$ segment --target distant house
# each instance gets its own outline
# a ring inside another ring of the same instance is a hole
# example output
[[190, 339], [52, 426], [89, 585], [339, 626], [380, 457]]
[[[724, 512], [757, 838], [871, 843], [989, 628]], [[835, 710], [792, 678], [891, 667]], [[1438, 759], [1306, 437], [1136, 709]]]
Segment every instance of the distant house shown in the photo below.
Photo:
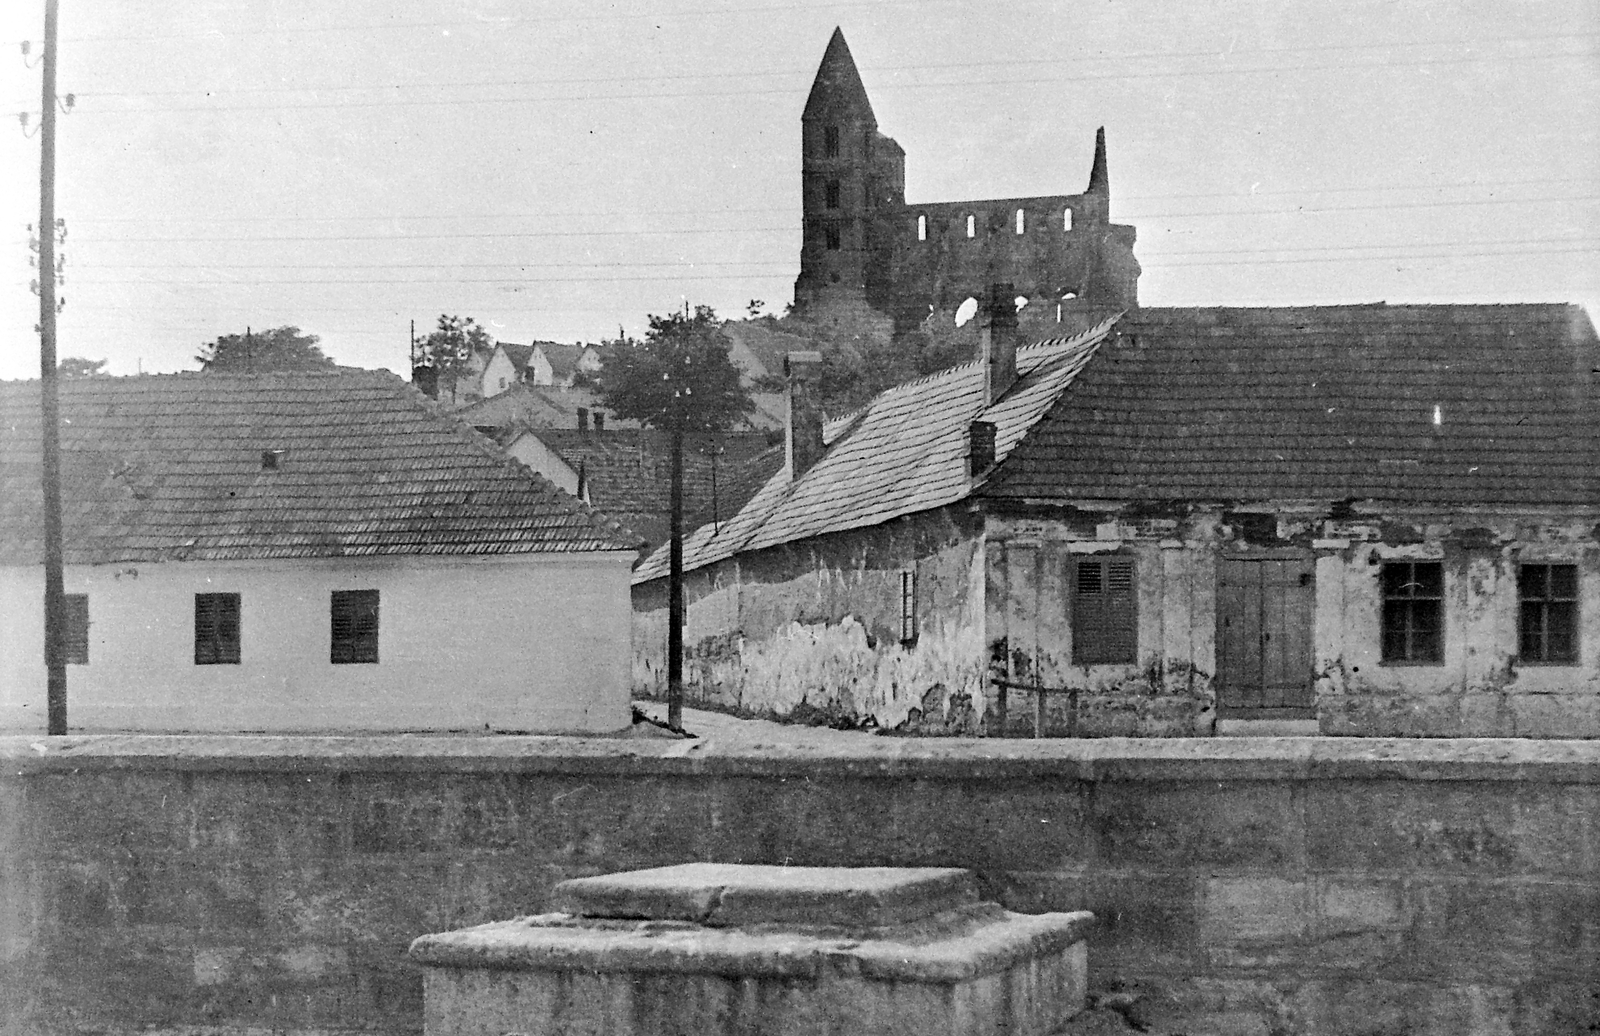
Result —
[[[1006, 294], [1003, 312], [984, 333], [987, 357], [887, 390], [856, 413], [825, 422], [811, 399], [820, 356], [814, 352], [791, 353], [785, 463], [731, 519], [700, 527], [684, 545], [687, 580], [686, 676], [694, 699], [758, 714], [831, 713], [893, 726], [934, 710], [957, 731], [977, 732], [986, 690], [984, 530], [968, 498], [978, 475], [1006, 456], [1063, 392], [1108, 332], [1110, 320], [1076, 336], [1016, 348], [1014, 307]], [[664, 692], [668, 550], [659, 548], [634, 571], [635, 688], [646, 695]]]
[[[1016, 382], [971, 363], [890, 390], [812, 439], [803, 404], [793, 403], [795, 460], [729, 521], [688, 539], [687, 672], [692, 695], [743, 711], [819, 715], [972, 733], [1182, 736], [1259, 732], [1440, 736], [1600, 737], [1600, 420], [1594, 400], [1600, 353], [1592, 323], [1576, 306], [1381, 306], [1137, 311], [1082, 336], [1018, 350]], [[635, 687], [648, 694], [663, 688], [666, 551], [658, 550], [635, 570]], [[985, 330], [992, 362], [1005, 335], [999, 322]], [[805, 399], [803, 362], [790, 394]]]
[[[579, 429], [522, 429], [502, 441], [507, 452], [529, 467], [613, 517], [653, 548], [670, 537], [670, 436], [654, 430]], [[770, 445], [766, 432], [737, 432], [718, 435], [698, 434], [685, 436], [684, 488], [686, 528], [697, 528], [701, 520], [715, 523], [731, 518], [782, 463], [783, 450]]]
[[536, 352], [537, 346], [503, 342], [498, 342], [482, 372], [479, 396], [492, 397], [527, 379], [530, 361]]
[[[456, 410], [457, 416], [470, 425], [504, 441], [503, 434], [524, 428], [578, 428], [580, 413], [584, 414], [586, 423], [592, 415], [602, 415], [598, 396], [590, 390], [577, 387], [566, 388], [538, 386], [524, 381], [490, 397], [479, 399]], [[638, 428], [638, 422], [603, 416], [599, 419], [609, 428]]]
[[[72, 380], [61, 385], [64, 520], [69, 624], [69, 720], [73, 729], [236, 731], [345, 730], [612, 731], [628, 724], [628, 575], [636, 544], [620, 527], [510, 459], [393, 376], [380, 373], [231, 376], [197, 374]], [[0, 383], [0, 603], [0, 728], [44, 730], [43, 595], [38, 384]]]

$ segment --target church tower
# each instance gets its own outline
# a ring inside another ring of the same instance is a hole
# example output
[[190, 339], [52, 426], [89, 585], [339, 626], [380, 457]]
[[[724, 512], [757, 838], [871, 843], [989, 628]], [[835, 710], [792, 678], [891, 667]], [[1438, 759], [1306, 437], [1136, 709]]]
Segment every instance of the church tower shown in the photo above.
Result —
[[861, 322], [880, 316], [890, 297], [895, 225], [904, 203], [904, 152], [893, 140], [879, 133], [870, 101], [841, 30], [834, 29], [802, 114], [802, 196], [803, 230], [800, 271], [795, 288], [795, 315], [818, 322]]

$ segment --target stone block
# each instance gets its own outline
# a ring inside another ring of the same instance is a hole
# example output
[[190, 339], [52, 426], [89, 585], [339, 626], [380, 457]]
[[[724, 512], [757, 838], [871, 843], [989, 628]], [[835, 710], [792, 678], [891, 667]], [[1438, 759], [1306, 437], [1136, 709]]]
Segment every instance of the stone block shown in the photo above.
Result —
[[[430, 1036], [512, 1031], [534, 1036], [665, 1034], [748, 1034], [857, 1033], [873, 1036], [928, 1036], [1006, 1032], [1024, 1036], [1046, 1036], [1082, 1008], [1086, 979], [1086, 913], [1022, 915], [975, 901], [973, 880], [960, 870], [746, 867], [698, 864], [574, 881], [557, 888], [553, 901], [581, 912], [539, 915], [416, 939], [409, 956], [425, 968], [425, 1032]], [[597, 917], [594, 912], [621, 912], [625, 917]]]
[[1225, 786], [1203, 786], [1190, 782], [1115, 781], [1095, 785], [1089, 821], [1095, 834], [1097, 859], [1105, 865], [1176, 864], [1197, 868], [1218, 866], [1273, 869], [1300, 862], [1303, 825], [1289, 785], [1279, 782], [1231, 782]]
[[1206, 879], [1203, 886], [1200, 934], [1206, 945], [1289, 941], [1298, 939], [1307, 932], [1311, 915], [1310, 890], [1306, 883], [1277, 877], [1254, 875]]

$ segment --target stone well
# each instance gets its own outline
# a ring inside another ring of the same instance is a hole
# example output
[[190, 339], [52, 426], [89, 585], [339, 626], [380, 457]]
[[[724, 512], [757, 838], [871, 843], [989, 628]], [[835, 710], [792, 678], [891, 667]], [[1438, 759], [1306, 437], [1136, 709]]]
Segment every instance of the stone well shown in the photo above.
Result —
[[567, 881], [554, 890], [554, 912], [421, 937], [411, 945], [410, 957], [424, 967], [426, 1036], [639, 1036], [661, 1034], [928, 1036], [1045, 1036], [1083, 1008], [1086, 979], [1085, 932], [1094, 919], [1086, 912], [1024, 915], [981, 901], [969, 871], [941, 868], [831, 868], [690, 864]]

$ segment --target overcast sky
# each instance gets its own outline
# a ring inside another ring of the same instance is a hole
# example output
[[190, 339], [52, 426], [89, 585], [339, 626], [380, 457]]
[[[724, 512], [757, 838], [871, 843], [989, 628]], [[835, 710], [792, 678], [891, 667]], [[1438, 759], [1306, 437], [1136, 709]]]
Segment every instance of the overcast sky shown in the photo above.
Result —
[[[475, 317], [504, 339], [596, 340], [691, 300], [736, 316], [753, 297], [781, 312], [799, 267], [799, 112], [833, 26], [842, 25], [884, 131], [906, 148], [908, 199], [933, 201], [1082, 191], [1097, 125], [1107, 126], [1113, 218], [1136, 226], [1145, 305], [1573, 301], [1600, 301], [1600, 2], [1427, 2], [1175, 3], [1165, 0], [1005, 3], [992, 0], [859, 0], [819, 4], [724, 0], [562, 4], [507, 0], [247, 0], [163, 3], [63, 0], [59, 88], [78, 102], [59, 122], [58, 213], [69, 221], [60, 354], [109, 359], [113, 374], [190, 369], [199, 346], [219, 335], [292, 322], [317, 335], [340, 363], [405, 370], [409, 320], [425, 330], [442, 311]], [[6, 245], [0, 303], [0, 378], [36, 376], [39, 358], [25, 225], [37, 219], [38, 142], [12, 118], [0, 132], [0, 194]], [[0, 3], [0, 92], [13, 112], [39, 109], [39, 69], [25, 67], [18, 43], [42, 38], [42, 0]]]

